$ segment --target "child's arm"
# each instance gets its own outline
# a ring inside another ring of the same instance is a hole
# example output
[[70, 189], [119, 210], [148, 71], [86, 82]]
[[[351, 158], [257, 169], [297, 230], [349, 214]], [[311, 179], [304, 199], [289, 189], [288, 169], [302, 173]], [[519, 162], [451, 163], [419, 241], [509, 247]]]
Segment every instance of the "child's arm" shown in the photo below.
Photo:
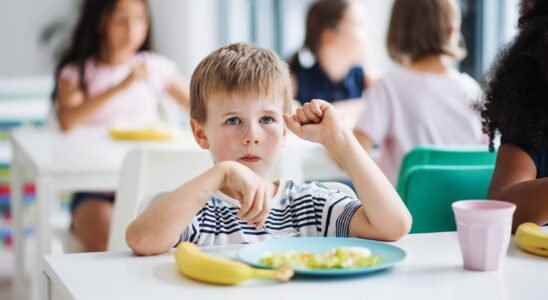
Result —
[[178, 242], [182, 232], [186, 229], [200, 209], [204, 207], [213, 193], [220, 190], [240, 200], [240, 217], [248, 222], [262, 226], [270, 209], [269, 205], [272, 194], [271, 183], [269, 184], [244, 165], [231, 161], [226, 161], [217, 164], [201, 175], [187, 182], [175, 190], [152, 202], [150, 206], [128, 226], [126, 233], [126, 240], [131, 249], [138, 255], [153, 255], [167, 252]]
[[353, 131], [354, 134], [360, 144], [363, 148], [365, 150], [368, 152], [372, 151], [374, 144], [370, 137], [365, 133], [359, 129], [355, 128]]
[[351, 220], [350, 233], [353, 236], [386, 240], [396, 240], [409, 232], [411, 225], [411, 217], [407, 209], [389, 181], [363, 149], [349, 128], [344, 128], [337, 119], [334, 108], [326, 102], [318, 100], [313, 100], [297, 110], [294, 116], [286, 116], [286, 121], [289, 128], [300, 137], [315, 142], [323, 144], [331, 155], [350, 177], [357, 190], [361, 202], [364, 208], [357, 211]]
[[147, 73], [145, 65], [139, 65], [133, 70], [125, 80], [102, 93], [86, 100], [84, 93], [75, 82], [63, 79], [59, 79], [58, 95], [56, 100], [58, 101], [57, 113], [60, 126], [63, 130], [67, 131], [73, 128], [97, 111], [101, 106], [108, 102], [111, 98], [119, 93], [124, 91], [135, 82], [147, 78]]
[[176, 99], [179, 104], [184, 111], [189, 112], [190, 110], [190, 97], [188, 83], [183, 81], [182, 79], [175, 79], [168, 85], [167, 90], [168, 94], [175, 99]]
[[548, 223], [548, 178], [537, 179], [537, 170], [534, 163], [528, 154], [516, 146], [508, 144], [504, 144], [499, 148], [495, 171], [492, 179], [489, 196], [490, 199], [507, 201], [516, 204], [516, 210], [514, 216], [513, 231], [522, 223], [527, 222], [532, 222], [542, 225]]

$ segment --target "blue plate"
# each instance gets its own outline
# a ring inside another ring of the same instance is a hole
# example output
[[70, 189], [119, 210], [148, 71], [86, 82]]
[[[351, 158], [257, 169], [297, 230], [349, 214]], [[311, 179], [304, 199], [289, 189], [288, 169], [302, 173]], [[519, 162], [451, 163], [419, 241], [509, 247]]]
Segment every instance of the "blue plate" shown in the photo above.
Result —
[[265, 254], [269, 252], [273, 253], [293, 250], [298, 251], [307, 251], [315, 253], [322, 253], [337, 247], [366, 247], [375, 255], [382, 257], [381, 262], [373, 267], [367, 267], [336, 269], [318, 269], [296, 268], [295, 273], [304, 275], [335, 276], [343, 275], [341, 276], [360, 274], [373, 272], [389, 268], [402, 261], [406, 255], [405, 251], [398, 247], [386, 243], [362, 239], [350, 238], [322, 237], [295, 237], [293, 238], [280, 238], [268, 240], [260, 243], [252, 244], [246, 246], [239, 250], [238, 255], [239, 259], [249, 264], [262, 268], [268, 268], [268, 266], [261, 264], [260, 260]]

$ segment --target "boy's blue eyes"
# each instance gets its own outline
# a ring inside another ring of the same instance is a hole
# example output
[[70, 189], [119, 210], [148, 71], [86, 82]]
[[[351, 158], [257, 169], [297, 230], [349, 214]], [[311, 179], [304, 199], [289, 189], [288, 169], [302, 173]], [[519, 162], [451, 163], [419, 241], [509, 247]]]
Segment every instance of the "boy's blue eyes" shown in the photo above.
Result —
[[237, 125], [241, 124], [241, 119], [237, 117], [232, 117], [228, 118], [225, 122], [226, 125]]
[[261, 118], [260, 122], [264, 124], [270, 124], [275, 122], [275, 119], [273, 117], [267, 116], [265, 116]]
[[[242, 121], [239, 117], [231, 117], [224, 121], [224, 123], [227, 125], [239, 125], [243, 122]], [[264, 124], [270, 124], [275, 122], [276, 121], [273, 117], [269, 116], [264, 116], [260, 118], [259, 123]]]

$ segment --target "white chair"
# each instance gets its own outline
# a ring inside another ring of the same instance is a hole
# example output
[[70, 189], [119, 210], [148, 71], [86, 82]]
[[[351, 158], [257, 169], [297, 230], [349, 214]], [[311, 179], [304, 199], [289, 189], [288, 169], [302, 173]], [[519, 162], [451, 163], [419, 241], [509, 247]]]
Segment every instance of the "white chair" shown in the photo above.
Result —
[[187, 151], [163, 149], [151, 149], [142, 148], [129, 151], [123, 163], [113, 211], [108, 247], [108, 251], [130, 250], [125, 241], [125, 231], [130, 222], [138, 215], [140, 208], [144, 208], [150, 200], [162, 192], [171, 191], [190, 179], [202, 173], [212, 166], [212, 162], [209, 152], [204, 150], [193, 150]]

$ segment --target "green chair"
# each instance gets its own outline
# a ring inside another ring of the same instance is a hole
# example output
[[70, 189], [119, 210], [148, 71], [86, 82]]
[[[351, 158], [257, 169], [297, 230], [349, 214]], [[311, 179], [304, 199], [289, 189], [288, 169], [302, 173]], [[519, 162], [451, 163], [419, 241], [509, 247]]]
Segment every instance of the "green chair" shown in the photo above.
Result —
[[496, 158], [496, 153], [488, 151], [487, 146], [469, 147], [434, 147], [420, 146], [406, 154], [402, 162], [397, 183], [397, 190], [403, 198], [402, 191], [403, 178], [412, 167], [427, 165], [453, 165], [468, 166], [485, 165], [494, 166]]
[[452, 231], [456, 230], [451, 204], [457, 200], [474, 199], [486, 199], [490, 182], [493, 172], [493, 166], [418, 166], [409, 170], [403, 180], [402, 187], [403, 199], [413, 218], [413, 225], [410, 233], [420, 233], [431, 232]]

